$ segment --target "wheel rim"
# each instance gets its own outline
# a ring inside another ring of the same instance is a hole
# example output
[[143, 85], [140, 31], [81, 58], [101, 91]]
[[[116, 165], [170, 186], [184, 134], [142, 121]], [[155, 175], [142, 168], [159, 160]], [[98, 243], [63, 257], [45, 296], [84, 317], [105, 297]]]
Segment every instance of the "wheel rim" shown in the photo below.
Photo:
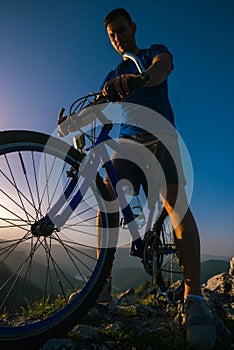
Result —
[[[71, 157], [65, 161], [59, 152], [53, 147], [47, 152], [42, 145], [22, 143], [1, 146], [0, 165], [1, 196], [0, 213], [0, 262], [1, 270], [0, 291], [0, 330], [4, 335], [6, 331], [17, 336], [25, 334], [25, 327], [31, 327], [30, 333], [35, 328], [38, 332], [51, 326], [51, 322], [58, 323], [60, 318], [65, 319], [85, 298], [98, 278], [105, 258], [106, 250], [102, 250], [101, 254], [97, 257], [95, 225], [96, 219], [96, 213], [99, 206], [104, 207], [100, 197], [96, 199], [94, 191], [89, 190], [83, 203], [83, 211], [75, 212], [60, 231], [55, 228], [49, 233], [36, 236], [31, 229], [33, 224], [44, 217], [61, 192], [61, 187], [66, 187], [69, 180], [66, 175], [67, 165], [73, 165], [77, 160]], [[42, 330], [37, 330], [39, 324]]]
[[161, 237], [162, 245], [163, 263], [161, 269], [161, 270], [163, 274], [164, 280], [168, 280], [168, 285], [177, 280], [182, 278], [182, 271], [180, 266], [179, 259], [177, 254], [175, 240], [174, 235], [174, 231], [169, 217], [168, 215], [165, 219], [161, 228]]

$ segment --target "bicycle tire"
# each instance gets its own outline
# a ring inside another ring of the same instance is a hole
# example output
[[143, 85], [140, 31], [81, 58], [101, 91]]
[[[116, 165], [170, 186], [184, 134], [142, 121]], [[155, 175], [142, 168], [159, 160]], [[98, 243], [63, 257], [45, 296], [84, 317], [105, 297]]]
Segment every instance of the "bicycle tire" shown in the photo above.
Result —
[[[29, 131], [8, 131], [0, 132], [0, 179], [1, 183], [0, 196], [0, 267], [1, 271], [0, 284], [0, 348], [5, 346], [9, 349], [22, 348], [38, 349], [43, 342], [50, 337], [63, 335], [93, 306], [109, 275], [114, 257], [118, 231], [113, 214], [108, 214], [105, 203], [110, 200], [108, 191], [99, 173], [82, 202], [59, 232], [54, 230], [49, 236], [36, 236], [32, 234], [32, 223], [45, 216], [48, 210], [71, 180], [66, 174], [67, 166], [75, 167], [82, 161], [83, 157], [78, 151], [63, 141], [45, 134]], [[106, 223], [103, 244], [97, 257], [96, 236], [94, 232], [96, 209], [100, 210], [101, 220]], [[109, 233], [114, 226], [116, 235], [114, 239]], [[112, 240], [111, 246], [109, 240], [110, 236]], [[69, 198], [73, 196], [72, 192]]]
[[153, 266], [150, 266], [150, 271], [147, 271], [153, 276], [154, 280], [153, 283], [156, 287], [155, 293], [160, 297], [164, 297], [168, 301], [175, 301], [182, 300], [184, 295], [184, 282], [182, 272], [178, 255], [176, 249], [175, 239], [175, 235], [174, 230], [171, 223], [170, 218], [164, 206], [161, 212], [155, 222], [153, 229], [152, 235], [148, 239], [153, 241], [150, 244], [155, 252], [156, 260], [156, 271], [155, 276], [153, 270]]

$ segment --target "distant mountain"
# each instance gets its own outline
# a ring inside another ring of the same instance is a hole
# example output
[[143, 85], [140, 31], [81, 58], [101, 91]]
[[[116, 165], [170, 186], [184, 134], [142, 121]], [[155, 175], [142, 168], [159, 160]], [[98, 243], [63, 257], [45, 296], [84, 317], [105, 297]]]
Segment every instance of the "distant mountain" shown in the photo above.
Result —
[[[115, 260], [114, 264], [117, 268], [136, 267], [141, 268], [142, 264], [139, 258], [133, 257], [130, 255], [128, 246], [123, 246], [125, 247], [119, 247], [116, 252]], [[201, 261], [203, 262], [209, 260], [221, 260], [229, 262], [231, 258], [231, 256], [216, 255], [205, 254], [201, 254]]]
[[209, 278], [215, 275], [219, 274], [223, 272], [228, 272], [230, 266], [229, 261], [219, 260], [206, 260], [208, 261], [203, 261], [201, 264], [201, 282], [202, 284], [206, 283]]
[[[121, 263], [119, 267], [118, 261], [116, 261], [113, 271], [113, 287], [114, 291], [119, 292], [124, 291], [129, 288], [135, 288], [143, 283], [148, 280], [151, 281], [151, 276], [146, 273], [142, 265], [135, 267], [127, 267], [123, 268]], [[219, 260], [209, 260], [201, 263], [201, 284], [206, 283], [209, 278], [215, 275], [219, 274], [223, 272], [228, 272], [229, 268], [229, 261]]]
[[[39, 299], [42, 297], [43, 293], [42, 289], [36, 286], [32, 283], [30, 281], [26, 281], [22, 278], [15, 275], [12, 279], [12, 272], [4, 263], [0, 263], [0, 287], [1, 285], [0, 294], [0, 301], [4, 304], [0, 305], [0, 310], [2, 307], [6, 308], [11, 307], [26, 306], [27, 302], [31, 300]], [[18, 305], [19, 300], [20, 300], [20, 304]], [[13, 283], [15, 283], [12, 289]]]
[[141, 269], [143, 265], [142, 264], [140, 259], [136, 257], [131, 256], [129, 252], [129, 247], [119, 247], [116, 251], [114, 263], [114, 267], [115, 269], [128, 268], [139, 268]]
[[201, 254], [201, 261], [204, 262], [202, 261], [213, 260], [221, 260], [228, 261], [228, 263], [231, 259], [231, 256], [217, 255], [205, 254]]
[[147, 280], [151, 280], [151, 276], [147, 274], [143, 268], [125, 268], [121, 269], [114, 269], [113, 272], [113, 278], [112, 283], [113, 281], [113, 292], [119, 293], [124, 291], [130, 288], [136, 288]]
[[[132, 257], [129, 252], [129, 246], [118, 247], [113, 265], [113, 286], [116, 291], [123, 291], [131, 287], [135, 288], [151, 278], [145, 271], [140, 258]], [[82, 284], [77, 275], [77, 269], [72, 264], [64, 248], [59, 245], [55, 245], [53, 248], [53, 257], [57, 267], [56, 269], [60, 276], [65, 281], [70, 281], [71, 285], [78, 285], [82, 288]], [[216, 257], [208, 255], [202, 255], [202, 262], [201, 266], [202, 276], [202, 284], [206, 282], [212, 276], [229, 270], [229, 262], [230, 258], [226, 257]], [[3, 264], [0, 269], [0, 282], [7, 279], [2, 276], [10, 275], [11, 271], [15, 271], [16, 266], [20, 266], [26, 259], [26, 253], [29, 247], [25, 242], [25, 246], [21, 245], [23, 249], [15, 249], [14, 254], [9, 255], [7, 262], [7, 266]], [[41, 259], [39, 253], [38, 256], [33, 258], [33, 269], [31, 277], [31, 282], [32, 284], [29, 289], [37, 288], [37, 292], [44, 286], [45, 280], [45, 260]], [[58, 280], [58, 276], [53, 268], [50, 271], [50, 275], [51, 283], [55, 292], [61, 292]], [[88, 264], [90, 258], [87, 257], [96, 251], [79, 247], [79, 254], [81, 254], [84, 265]], [[63, 271], [63, 275], [60, 273], [60, 266]], [[82, 264], [80, 270], [82, 274]]]
[[21, 306], [25, 307], [27, 304], [36, 300], [40, 300], [44, 295], [44, 289], [46, 285], [46, 290], [51, 296], [55, 296], [58, 294], [62, 295], [63, 291], [82, 288], [84, 282], [80, 280], [78, 275], [69, 274], [65, 268], [63, 271], [62, 259], [50, 260], [50, 266], [49, 270], [45, 263], [45, 259], [41, 259], [42, 261], [34, 259], [29, 260], [27, 250], [29, 246], [25, 245], [26, 250], [16, 249], [9, 255], [5, 261], [0, 263], [0, 310], [3, 307], [9, 308], [13, 307], [15, 308]]

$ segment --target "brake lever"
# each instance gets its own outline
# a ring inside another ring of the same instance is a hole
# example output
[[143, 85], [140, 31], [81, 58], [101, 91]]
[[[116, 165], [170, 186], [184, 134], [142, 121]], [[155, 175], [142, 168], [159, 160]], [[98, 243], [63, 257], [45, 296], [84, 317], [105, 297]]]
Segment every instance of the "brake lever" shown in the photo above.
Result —
[[64, 111], [65, 113], [65, 108], [62, 107], [59, 112], [58, 114], [57, 125], [60, 125], [65, 119], [66, 121], [67, 116], [63, 117]]
[[108, 103], [109, 101], [107, 97], [106, 97], [100, 92], [96, 97], [92, 103], [91, 104], [91, 105], [95, 105], [104, 103]]

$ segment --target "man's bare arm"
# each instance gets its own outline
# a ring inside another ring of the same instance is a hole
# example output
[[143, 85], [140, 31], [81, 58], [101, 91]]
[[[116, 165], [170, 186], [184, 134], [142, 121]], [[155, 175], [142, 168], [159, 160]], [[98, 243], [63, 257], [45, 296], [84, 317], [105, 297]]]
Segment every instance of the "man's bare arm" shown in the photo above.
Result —
[[151, 66], [147, 69], [147, 72], [149, 76], [149, 78], [148, 82], [146, 82], [145, 86], [149, 86], [150, 87], [158, 85], [162, 83], [169, 75], [173, 68], [173, 64], [171, 56], [169, 53], [162, 53], [158, 55], [154, 58], [154, 59]]
[[[169, 75], [173, 68], [172, 56], [168, 53], [161, 53], [155, 57], [150, 67], [146, 71], [149, 77], [148, 81], [144, 83], [144, 87], [150, 87], [158, 85], [162, 83]], [[108, 90], [109, 90], [114, 88], [118, 95], [120, 100], [124, 99], [133, 92], [129, 90], [129, 80], [134, 79], [139, 79], [140, 75], [130, 74], [123, 74], [110, 81], [106, 82], [102, 91], [104, 96], [108, 96]]]

